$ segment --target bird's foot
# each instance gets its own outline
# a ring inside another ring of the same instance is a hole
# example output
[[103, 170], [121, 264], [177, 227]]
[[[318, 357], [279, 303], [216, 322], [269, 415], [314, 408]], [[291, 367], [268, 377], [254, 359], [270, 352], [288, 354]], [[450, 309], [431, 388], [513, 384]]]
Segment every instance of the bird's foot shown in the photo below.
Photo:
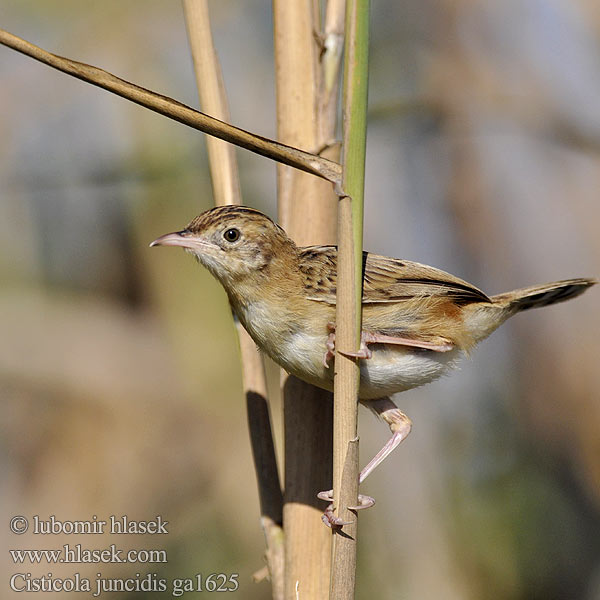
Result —
[[[326, 491], [323, 491], [317, 494], [317, 498], [331, 502], [330, 503], [325, 510], [322, 519], [325, 525], [334, 529], [340, 528], [351, 523], [343, 520], [334, 514], [333, 494], [333, 490]], [[375, 503], [374, 498], [359, 493], [358, 498], [359, 505], [347, 507], [350, 510], [359, 510], [372, 507]]]
[[[372, 353], [367, 344], [377, 342], [374, 335], [363, 331], [361, 334], [361, 343], [358, 351], [354, 352], [339, 351], [339, 353], [346, 357], [368, 359], [372, 357]], [[335, 355], [335, 323], [329, 322], [327, 326], [329, 333], [326, 343], [327, 350], [324, 355], [323, 363], [326, 368], [329, 368], [329, 362]]]
[[339, 351], [341, 355], [351, 358], [368, 359], [372, 358], [372, 352], [367, 345], [369, 342], [365, 340], [367, 335], [364, 331], [361, 335], [361, 342], [359, 350], [355, 352]]

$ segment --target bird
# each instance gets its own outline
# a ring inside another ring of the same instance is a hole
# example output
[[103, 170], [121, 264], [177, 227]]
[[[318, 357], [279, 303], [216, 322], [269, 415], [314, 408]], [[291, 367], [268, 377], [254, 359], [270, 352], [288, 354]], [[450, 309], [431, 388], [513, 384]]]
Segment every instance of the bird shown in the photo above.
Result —
[[[363, 252], [362, 309], [361, 347], [340, 353], [358, 360], [360, 369], [359, 400], [389, 425], [393, 436], [359, 474], [360, 483], [410, 434], [412, 423], [389, 397], [394, 394], [426, 384], [451, 371], [460, 360], [511, 316], [519, 312], [575, 298], [597, 282], [590, 278], [576, 278], [528, 287], [490, 296], [468, 282], [436, 268], [414, 262]], [[258, 210], [240, 205], [228, 205], [210, 209], [195, 217], [184, 229], [158, 237], [149, 246], [180, 246], [194, 256], [224, 287], [233, 311], [260, 349], [288, 372], [307, 382], [332, 391], [335, 356], [335, 319], [337, 276], [337, 247], [333, 245], [298, 247], [280, 226]], [[369, 506], [373, 500], [367, 497], [357, 508]], [[318, 497], [330, 499], [330, 492], [321, 492]]]

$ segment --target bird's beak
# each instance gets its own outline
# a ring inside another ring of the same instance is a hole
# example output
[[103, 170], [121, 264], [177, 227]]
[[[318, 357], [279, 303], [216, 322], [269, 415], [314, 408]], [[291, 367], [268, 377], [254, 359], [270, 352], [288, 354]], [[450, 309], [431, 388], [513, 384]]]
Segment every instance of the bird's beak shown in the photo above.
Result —
[[168, 233], [159, 237], [150, 243], [150, 247], [159, 246], [179, 246], [187, 249], [199, 251], [200, 252], [205, 251], [209, 248], [219, 248], [216, 245], [192, 235], [185, 230], [176, 232]]
[[184, 232], [180, 231], [178, 232], [169, 233], [162, 235], [153, 241], [148, 245], [151, 247], [162, 245], [189, 247], [190, 237], [184, 236]]

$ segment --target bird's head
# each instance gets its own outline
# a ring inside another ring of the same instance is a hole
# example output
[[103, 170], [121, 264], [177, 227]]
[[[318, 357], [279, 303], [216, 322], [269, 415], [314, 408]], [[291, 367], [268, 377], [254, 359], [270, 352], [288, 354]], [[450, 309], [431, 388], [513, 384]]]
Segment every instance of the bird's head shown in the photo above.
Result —
[[201, 214], [191, 221], [183, 230], [163, 235], [152, 242], [150, 246], [166, 245], [183, 247], [187, 251], [191, 253], [218, 279], [226, 286], [233, 285], [241, 279], [261, 273], [269, 269], [275, 259], [283, 259], [296, 251], [296, 247], [285, 231], [266, 216], [257, 210], [237, 205], [230, 205], [213, 208]]

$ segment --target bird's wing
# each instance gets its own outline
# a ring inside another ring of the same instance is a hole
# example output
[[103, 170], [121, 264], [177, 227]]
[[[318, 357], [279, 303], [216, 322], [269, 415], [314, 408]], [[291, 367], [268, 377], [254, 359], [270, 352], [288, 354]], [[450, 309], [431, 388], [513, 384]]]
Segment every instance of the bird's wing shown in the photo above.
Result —
[[392, 302], [419, 297], [443, 297], [451, 300], [458, 305], [462, 305], [474, 302], [490, 302], [489, 297], [480, 290], [467, 282], [446, 272], [429, 266], [414, 262], [390, 258], [367, 253], [363, 275], [363, 303]]
[[[413, 262], [363, 253], [363, 332], [380, 338], [380, 343], [414, 346], [430, 350], [445, 351], [457, 346], [467, 350], [473, 343], [462, 324], [461, 309], [464, 305], [477, 302], [490, 302], [489, 298], [480, 290], [461, 279], [432, 267]], [[337, 284], [337, 248], [333, 246], [315, 246], [302, 249], [300, 256], [300, 270], [304, 276], [305, 297], [313, 301], [335, 305]]]
[[[385, 257], [363, 252], [363, 304], [394, 303], [420, 298], [430, 298], [447, 299], [459, 306], [474, 302], [490, 302], [489, 297], [480, 290], [463, 280], [436, 268], [409, 261]], [[313, 246], [302, 249], [300, 256], [300, 269], [305, 277], [305, 293], [310, 300], [334, 304], [337, 287], [337, 248], [333, 246]]]

